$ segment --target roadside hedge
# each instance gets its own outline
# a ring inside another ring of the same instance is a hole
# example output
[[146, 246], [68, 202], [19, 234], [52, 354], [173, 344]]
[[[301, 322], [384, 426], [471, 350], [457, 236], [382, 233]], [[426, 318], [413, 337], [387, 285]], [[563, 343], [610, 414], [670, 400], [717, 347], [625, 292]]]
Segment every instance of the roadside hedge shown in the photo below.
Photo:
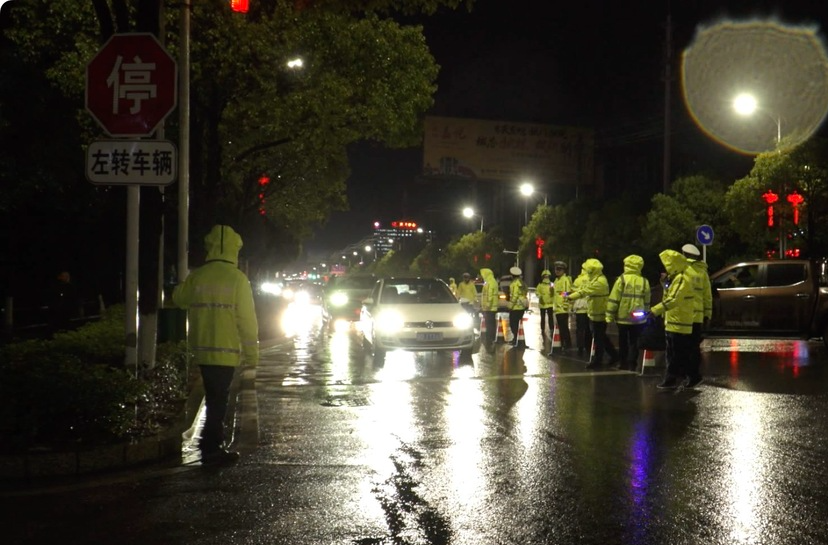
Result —
[[99, 321], [88, 323], [76, 330], [57, 333], [52, 339], [24, 341], [5, 345], [0, 352], [0, 452], [18, 452], [30, 449], [59, 450], [75, 449], [81, 446], [114, 443], [156, 433], [179, 414], [194, 379], [189, 369], [185, 342], [159, 344], [155, 368], [135, 373], [124, 368], [124, 309], [121, 305], [109, 308]]

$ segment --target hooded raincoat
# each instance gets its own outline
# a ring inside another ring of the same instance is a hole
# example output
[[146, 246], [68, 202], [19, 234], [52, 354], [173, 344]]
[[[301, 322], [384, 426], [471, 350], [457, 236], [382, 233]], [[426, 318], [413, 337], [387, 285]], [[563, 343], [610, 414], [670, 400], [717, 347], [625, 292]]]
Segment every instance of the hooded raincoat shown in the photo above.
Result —
[[587, 275], [587, 279], [568, 296], [570, 301], [575, 301], [583, 297], [587, 297], [587, 313], [591, 321], [596, 322], [602, 322], [606, 321], [606, 317], [607, 301], [609, 293], [609, 287], [608, 282], [603, 273], [603, 264], [598, 260], [594, 258], [590, 258], [585, 261], [583, 265], [583, 270]]
[[694, 316], [695, 299], [692, 282], [685, 273], [688, 267], [687, 259], [681, 254], [673, 250], [664, 250], [659, 255], [660, 259], [664, 265], [669, 279], [669, 286], [666, 291], [661, 302], [652, 308], [652, 313], [658, 316], [665, 315], [665, 331], [682, 334], [690, 335], [692, 331]]
[[554, 293], [551, 281], [551, 272], [548, 270], [543, 270], [541, 274], [542, 279], [536, 288], [536, 292], [538, 299], [539, 308], [544, 309], [553, 307], [554, 303]]
[[480, 275], [484, 282], [484, 284], [481, 295], [481, 310], [484, 312], [497, 312], [499, 301], [499, 285], [497, 280], [494, 275], [492, 270], [487, 268], [482, 268], [480, 271]]
[[644, 263], [643, 258], [635, 254], [627, 256], [623, 261], [624, 271], [616, 280], [610, 293], [607, 304], [606, 321], [620, 324], [631, 325], [641, 323], [643, 318], [635, 318], [630, 314], [634, 311], [649, 311], [651, 294], [649, 281], [641, 275]]
[[258, 344], [258, 327], [251, 286], [246, 276], [238, 267], [238, 254], [243, 245], [241, 237], [229, 226], [217, 225], [204, 237], [207, 255], [205, 264], [191, 273], [184, 282], [175, 288], [172, 298], [177, 307], [188, 310], [188, 343], [197, 364], [202, 365], [239, 366], [243, 354], [246, 365], [256, 365], [259, 359]]

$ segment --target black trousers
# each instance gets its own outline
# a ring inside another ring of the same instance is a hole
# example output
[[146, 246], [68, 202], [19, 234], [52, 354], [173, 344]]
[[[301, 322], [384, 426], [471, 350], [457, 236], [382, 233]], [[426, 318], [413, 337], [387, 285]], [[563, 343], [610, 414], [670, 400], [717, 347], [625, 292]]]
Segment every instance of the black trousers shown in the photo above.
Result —
[[665, 355], [667, 363], [666, 377], [680, 380], [689, 375], [691, 371], [691, 352], [693, 348], [694, 339], [692, 334], [682, 334], [669, 331], [665, 333], [666, 339], [666, 350]]
[[622, 365], [627, 369], [636, 370], [639, 351], [638, 346], [638, 339], [643, 326], [642, 324], [619, 324], [617, 326], [619, 339], [618, 342], [618, 350]]
[[519, 326], [525, 312], [525, 310], [509, 310], [509, 317], [510, 329], [513, 335], [513, 339], [512, 343], [516, 345], [518, 344], [518, 336]]
[[688, 360], [687, 375], [692, 381], [702, 377], [700, 371], [701, 365], [701, 348], [700, 346], [703, 339], [702, 333], [703, 327], [703, 323], [699, 322], [693, 324], [691, 345], [690, 348], [690, 355]]
[[486, 337], [482, 341], [489, 343], [494, 343], [496, 339], [497, 335], [497, 331], [498, 325], [496, 317], [497, 311], [483, 311], [482, 313], [486, 328]]
[[561, 343], [561, 347], [564, 349], [568, 349], [572, 347], [571, 337], [569, 327], [569, 313], [559, 313], [554, 315], [558, 325]]
[[554, 319], [553, 308], [549, 307], [550, 308], [540, 308], [540, 321], [541, 335], [543, 336], [548, 326], [551, 333], [554, 329], [554, 323], [551, 321]]
[[590, 364], [598, 366], [603, 364], [603, 359], [605, 351], [610, 356], [611, 360], [617, 360], [619, 356], [618, 352], [611, 342], [606, 333], [608, 323], [599, 321], [590, 321], [592, 334], [595, 344], [595, 356], [590, 360]]
[[592, 343], [592, 336], [590, 322], [588, 315], [585, 313], [576, 313], [576, 340], [578, 351], [586, 350], [590, 352]]
[[224, 424], [228, 406], [230, 388], [236, 367], [216, 365], [200, 365], [205, 394], [206, 417], [198, 447], [204, 452], [214, 451], [220, 448], [225, 441]]

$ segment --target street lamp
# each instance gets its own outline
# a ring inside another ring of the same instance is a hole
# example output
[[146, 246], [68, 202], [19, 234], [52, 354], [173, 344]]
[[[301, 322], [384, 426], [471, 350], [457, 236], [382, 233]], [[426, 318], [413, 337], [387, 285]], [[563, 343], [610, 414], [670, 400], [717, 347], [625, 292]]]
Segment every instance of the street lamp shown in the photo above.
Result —
[[528, 198], [532, 195], [534, 191], [534, 186], [530, 183], [526, 182], [520, 185], [520, 191], [524, 198], [524, 225], [528, 224]]
[[462, 212], [464, 216], [465, 217], [470, 219], [471, 218], [475, 215], [479, 215], [481, 219], [480, 224], [480, 232], [482, 233], [483, 232], [483, 228], [484, 216], [479, 214], [476, 214], [472, 208], [470, 207], [465, 207]]
[[741, 93], [734, 98], [733, 103], [734, 110], [740, 115], [745, 116], [751, 116], [756, 110], [760, 110], [770, 116], [776, 124], [777, 130], [776, 143], [779, 144], [781, 140], [781, 116], [771, 114], [768, 110], [760, 107], [755, 97], [748, 93]]

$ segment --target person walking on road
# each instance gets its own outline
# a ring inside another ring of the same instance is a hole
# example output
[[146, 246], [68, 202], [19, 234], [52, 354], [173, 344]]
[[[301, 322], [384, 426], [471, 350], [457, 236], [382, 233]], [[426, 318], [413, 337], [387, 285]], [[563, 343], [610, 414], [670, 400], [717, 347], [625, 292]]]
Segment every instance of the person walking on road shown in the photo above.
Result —
[[682, 248], [682, 253], [688, 262], [687, 276], [692, 282], [694, 298], [694, 316], [692, 330], [692, 349], [688, 363], [687, 376], [687, 387], [696, 387], [704, 381], [701, 372], [701, 347], [703, 330], [712, 316], [712, 291], [706, 262], [699, 260], [701, 254], [694, 244], [685, 244]]
[[605, 351], [610, 357], [609, 367], [613, 366], [620, 361], [619, 355], [606, 333], [607, 329], [606, 312], [609, 289], [608, 281], [603, 273], [603, 264], [595, 258], [589, 258], [584, 263], [584, 268], [588, 275], [588, 281], [567, 296], [570, 301], [576, 301], [581, 298], [587, 298], [587, 312], [590, 321], [591, 331], [595, 344], [595, 353], [585, 368], [592, 370], [600, 368], [603, 362]]
[[188, 310], [188, 346], [201, 370], [205, 393], [206, 418], [199, 443], [203, 464], [236, 460], [239, 454], [225, 450], [224, 420], [226, 416], [230, 386], [236, 369], [243, 360], [246, 365], [258, 365], [258, 326], [251, 286], [247, 277], [238, 267], [238, 254], [243, 245], [242, 238], [229, 226], [216, 224], [205, 237], [206, 262], [187, 277], [185, 281], [174, 289], [172, 299], [177, 307]]
[[540, 311], [540, 322], [541, 338], [543, 341], [546, 337], [547, 326], [549, 326], [550, 334], [554, 329], [554, 315], [553, 310], [554, 298], [554, 294], [551, 281], [551, 272], [548, 270], [543, 270], [541, 274], [541, 281], [536, 288], [536, 294], [538, 298], [538, 303]]
[[571, 350], [572, 344], [569, 326], [569, 320], [570, 304], [566, 297], [573, 289], [573, 284], [571, 278], [566, 274], [568, 267], [566, 263], [562, 261], [556, 261], [554, 265], [555, 277], [553, 289], [553, 307], [554, 317], [558, 326], [561, 342], [561, 346], [562, 350], [567, 351]]
[[656, 388], [664, 390], [673, 390], [679, 387], [689, 370], [693, 339], [692, 335], [695, 299], [692, 281], [687, 275], [688, 264], [686, 258], [678, 252], [667, 249], [658, 254], [667, 271], [669, 284], [660, 303], [654, 306], [651, 311], [654, 316], [665, 316], [665, 330], [667, 367], [663, 381]]
[[[570, 310], [575, 314], [576, 335], [576, 343], [578, 356], [583, 356], [585, 352], [591, 350], [592, 338], [586, 298], [581, 298], [569, 303]], [[583, 286], [589, 281], [589, 277], [583, 265], [579, 274], [572, 283], [572, 291], [577, 290]], [[556, 291], [556, 293], [561, 293], [561, 291]]]
[[510, 306], [509, 317], [510, 327], [513, 337], [513, 345], [520, 348], [525, 348], [525, 340], [521, 343], [519, 336], [519, 327], [526, 309], [528, 308], [528, 290], [522, 278], [522, 270], [518, 267], [513, 267], [509, 269], [513, 278], [509, 287], [510, 295]]
[[496, 318], [499, 302], [499, 286], [498, 281], [495, 277], [492, 270], [488, 268], [483, 268], [479, 271], [484, 283], [481, 295], [481, 310], [485, 324], [486, 332], [486, 337], [482, 339], [486, 346], [490, 351], [496, 340], [498, 324]]
[[638, 338], [643, 326], [646, 314], [650, 307], [651, 292], [649, 281], [641, 275], [644, 263], [643, 257], [632, 254], [623, 259], [624, 271], [616, 280], [610, 293], [607, 304], [606, 319], [607, 323], [616, 322], [618, 331], [618, 347], [620, 358], [619, 368], [623, 370], [636, 370], [638, 363]]

